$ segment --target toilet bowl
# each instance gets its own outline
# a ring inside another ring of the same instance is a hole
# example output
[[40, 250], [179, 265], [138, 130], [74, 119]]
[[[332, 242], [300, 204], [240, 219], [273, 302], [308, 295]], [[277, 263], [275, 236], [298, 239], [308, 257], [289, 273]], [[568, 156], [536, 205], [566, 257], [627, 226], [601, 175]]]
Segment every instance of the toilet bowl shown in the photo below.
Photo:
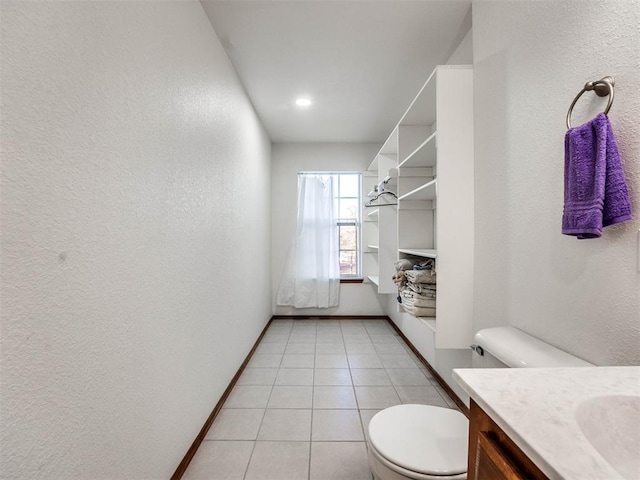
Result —
[[[462, 480], [467, 478], [468, 419], [457, 410], [427, 405], [404, 404], [384, 409], [372, 418], [369, 425], [369, 465], [375, 480]], [[591, 364], [547, 344], [513, 327], [498, 327], [479, 331], [475, 338], [473, 367], [505, 368], [528, 367], [569, 367], [592, 366]]]
[[468, 421], [463, 414], [455, 410], [435, 406], [407, 404], [387, 408], [374, 416], [369, 425], [369, 462], [371, 470], [376, 480], [403, 480], [407, 479], [420, 480], [448, 479], [459, 480], [466, 479], [467, 459]]

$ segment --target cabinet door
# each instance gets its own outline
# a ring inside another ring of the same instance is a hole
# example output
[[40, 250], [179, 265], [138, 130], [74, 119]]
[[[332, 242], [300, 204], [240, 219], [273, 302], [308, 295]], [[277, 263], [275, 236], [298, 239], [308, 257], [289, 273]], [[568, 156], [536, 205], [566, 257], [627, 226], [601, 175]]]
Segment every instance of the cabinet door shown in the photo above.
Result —
[[509, 457], [491, 437], [484, 432], [481, 432], [478, 437], [475, 477], [476, 480], [526, 480], [526, 478]]
[[470, 408], [468, 480], [548, 480], [547, 476], [535, 465], [509, 437], [472, 399]]

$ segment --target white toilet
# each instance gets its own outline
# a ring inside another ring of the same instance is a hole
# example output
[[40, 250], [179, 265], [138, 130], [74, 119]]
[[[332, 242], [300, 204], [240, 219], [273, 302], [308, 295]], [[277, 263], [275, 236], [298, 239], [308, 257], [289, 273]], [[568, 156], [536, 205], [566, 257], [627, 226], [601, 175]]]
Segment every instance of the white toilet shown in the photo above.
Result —
[[[466, 480], [468, 432], [468, 420], [463, 414], [456, 410], [432, 406], [407, 404], [387, 408], [374, 416], [369, 423], [369, 447], [368, 451], [370, 468], [375, 480]], [[475, 337], [473, 367], [486, 368], [548, 367], [585, 367], [593, 365], [543, 342], [513, 327], [498, 327], [479, 331]]]

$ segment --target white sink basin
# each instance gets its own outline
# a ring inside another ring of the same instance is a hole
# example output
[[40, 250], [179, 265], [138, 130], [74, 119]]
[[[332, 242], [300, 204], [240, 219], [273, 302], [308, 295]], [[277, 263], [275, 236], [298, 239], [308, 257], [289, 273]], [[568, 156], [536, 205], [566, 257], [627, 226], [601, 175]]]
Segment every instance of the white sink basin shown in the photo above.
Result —
[[585, 437], [600, 455], [624, 478], [630, 480], [640, 479], [640, 396], [622, 395], [607, 395], [590, 398], [581, 402], [576, 409], [575, 417], [580, 428]]

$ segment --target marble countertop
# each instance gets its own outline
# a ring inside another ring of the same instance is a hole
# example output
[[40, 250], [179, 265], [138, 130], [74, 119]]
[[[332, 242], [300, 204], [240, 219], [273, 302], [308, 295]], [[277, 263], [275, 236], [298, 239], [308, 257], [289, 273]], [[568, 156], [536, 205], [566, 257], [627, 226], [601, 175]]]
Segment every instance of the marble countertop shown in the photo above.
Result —
[[[503, 429], [520, 448], [550, 479], [603, 480], [624, 478], [599, 454], [583, 434], [575, 415], [576, 409], [584, 400], [605, 395], [640, 395], [640, 367], [587, 367], [583, 368], [530, 368], [454, 369], [453, 377], [477, 404]], [[640, 417], [636, 421], [640, 429]]]

